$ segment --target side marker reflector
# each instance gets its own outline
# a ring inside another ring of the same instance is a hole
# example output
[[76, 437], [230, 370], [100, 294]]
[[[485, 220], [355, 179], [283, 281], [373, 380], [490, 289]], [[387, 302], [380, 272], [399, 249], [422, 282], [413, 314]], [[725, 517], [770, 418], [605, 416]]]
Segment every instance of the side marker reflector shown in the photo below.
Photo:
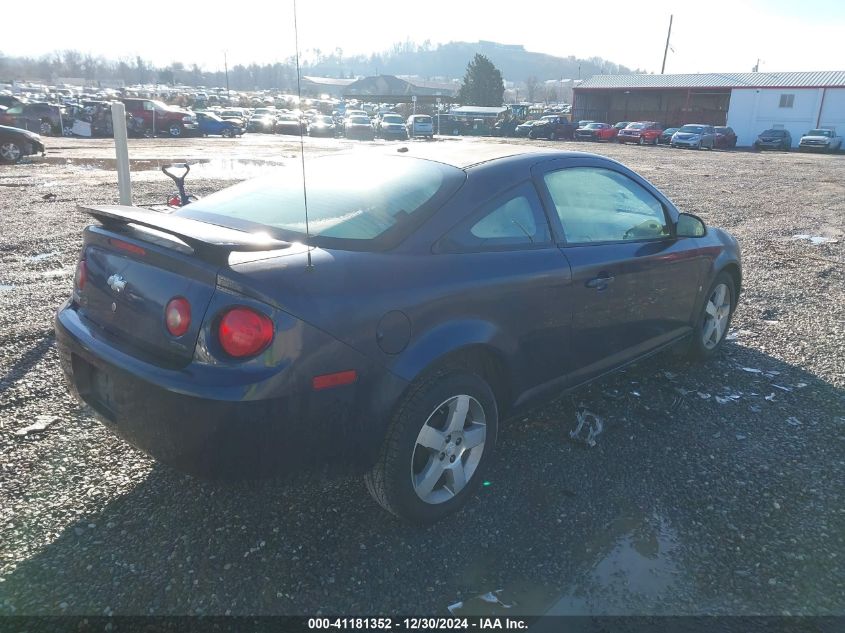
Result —
[[313, 377], [312, 381], [312, 386], [314, 390], [319, 390], [346, 385], [354, 383], [357, 379], [357, 372], [354, 370], [349, 370], [345, 371]]

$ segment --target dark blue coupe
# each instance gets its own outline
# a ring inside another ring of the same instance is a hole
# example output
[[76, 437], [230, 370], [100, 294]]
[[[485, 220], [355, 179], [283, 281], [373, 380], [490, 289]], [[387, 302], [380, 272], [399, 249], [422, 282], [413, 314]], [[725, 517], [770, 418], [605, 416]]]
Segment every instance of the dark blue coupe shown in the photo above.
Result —
[[622, 164], [592, 154], [545, 151], [502, 156], [509, 149], [497, 146], [494, 154], [431, 160], [410, 153], [336, 155], [307, 160], [307, 226], [301, 167], [295, 164], [269, 176], [232, 186], [168, 215], [132, 207], [84, 207], [99, 223], [86, 228], [72, 298], [58, 311], [56, 329], [63, 367], [73, 391], [117, 434], [162, 462], [201, 476], [260, 474], [331, 465], [351, 466], [363, 473], [372, 496], [388, 510], [410, 521], [430, 522], [460, 507], [479, 485], [494, 452], [499, 424], [517, 409], [560, 393], [676, 343], [701, 359], [714, 354], [723, 342], [741, 287], [740, 252], [734, 237], [676, 209], [661, 192]]

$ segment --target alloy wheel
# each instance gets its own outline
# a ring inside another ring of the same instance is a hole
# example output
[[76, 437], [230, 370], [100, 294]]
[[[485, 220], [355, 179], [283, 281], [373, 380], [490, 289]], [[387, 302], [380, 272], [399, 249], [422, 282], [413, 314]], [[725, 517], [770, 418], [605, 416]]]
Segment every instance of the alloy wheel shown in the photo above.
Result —
[[0, 157], [4, 161], [13, 163], [18, 161], [21, 156], [21, 149], [15, 142], [6, 142], [0, 146]]
[[716, 347], [724, 335], [730, 317], [731, 305], [731, 297], [727, 284], [722, 283], [715, 286], [705, 306], [705, 317], [702, 332], [702, 343], [706, 349], [712, 349]]
[[49, 136], [52, 132], [52, 126], [49, 121], [42, 121], [39, 127], [39, 133], [44, 136]]
[[454, 396], [443, 402], [431, 413], [417, 436], [411, 460], [411, 483], [416, 494], [424, 503], [435, 504], [444, 503], [459, 494], [473, 477], [483, 454], [486, 437], [486, 416], [483, 406], [472, 396], [462, 394]]

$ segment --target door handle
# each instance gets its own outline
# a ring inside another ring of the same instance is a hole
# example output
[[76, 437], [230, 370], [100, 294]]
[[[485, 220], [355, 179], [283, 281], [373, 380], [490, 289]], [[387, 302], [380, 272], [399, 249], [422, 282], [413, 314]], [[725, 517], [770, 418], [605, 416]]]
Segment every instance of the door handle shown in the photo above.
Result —
[[606, 272], [602, 272], [596, 277], [591, 279], [586, 282], [586, 287], [598, 290], [603, 290], [607, 288], [609, 284], [613, 282], [615, 278], [614, 276]]

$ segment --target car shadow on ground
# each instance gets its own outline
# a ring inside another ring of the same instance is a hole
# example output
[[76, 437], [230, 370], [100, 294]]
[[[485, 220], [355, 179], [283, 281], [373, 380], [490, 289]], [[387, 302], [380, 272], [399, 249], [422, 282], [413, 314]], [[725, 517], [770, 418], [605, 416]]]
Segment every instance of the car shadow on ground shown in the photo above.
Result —
[[[359, 477], [328, 480], [302, 475], [290, 481], [228, 484], [202, 482], [157, 465], [132, 491], [65, 529], [36, 555], [19, 563], [0, 585], [0, 614], [447, 614], [450, 604], [457, 613], [489, 613], [508, 608], [508, 613], [834, 613], [842, 607], [835, 552], [842, 553], [843, 519], [838, 445], [845, 420], [845, 392], [796, 367], [731, 342], [718, 360], [696, 366], [665, 353], [568, 395], [553, 404], [508, 421], [500, 436], [497, 459], [475, 499], [456, 515], [429, 527], [406, 526], [381, 510], [368, 496]], [[592, 449], [569, 439], [579, 406], [597, 414], [605, 424]]]

